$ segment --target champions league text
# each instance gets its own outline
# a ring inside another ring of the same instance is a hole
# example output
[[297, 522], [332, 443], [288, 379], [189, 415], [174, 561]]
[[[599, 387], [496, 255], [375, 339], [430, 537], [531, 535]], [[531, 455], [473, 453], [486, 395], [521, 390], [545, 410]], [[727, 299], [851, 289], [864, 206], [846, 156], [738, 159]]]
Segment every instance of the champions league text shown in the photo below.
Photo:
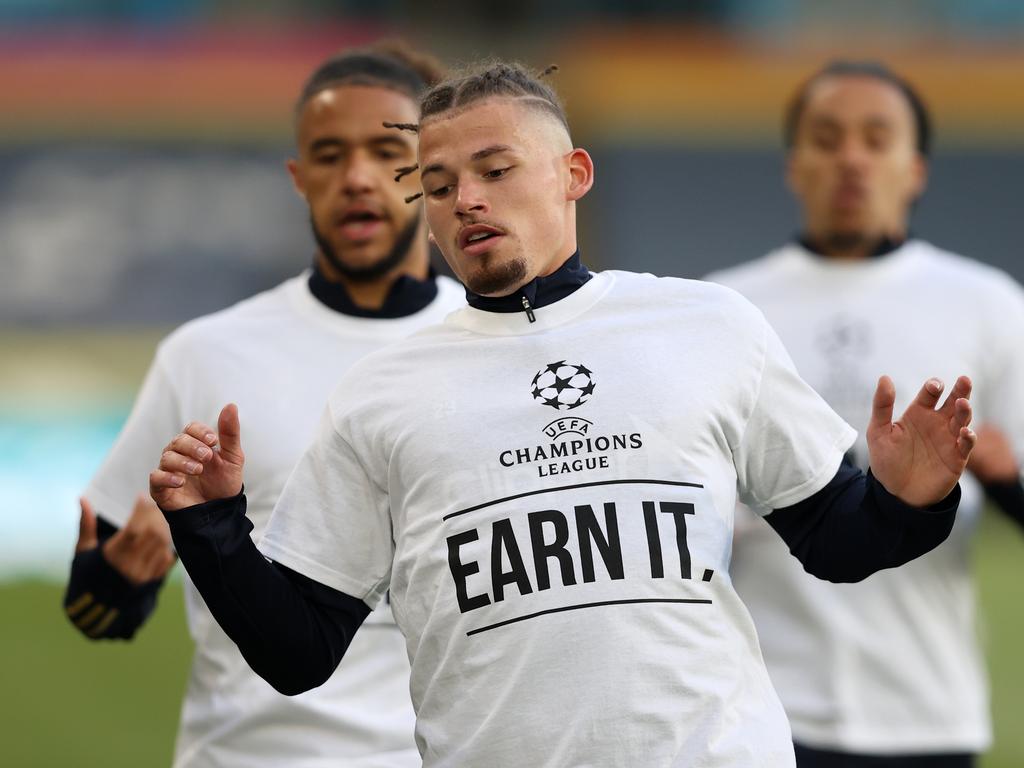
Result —
[[[609, 467], [609, 451], [641, 448], [643, 443], [640, 433], [606, 436], [582, 437], [551, 444], [501, 451], [498, 461], [506, 468], [535, 462], [539, 477], [544, 477]], [[570, 432], [584, 436], [590, 423], [580, 419], [567, 418], [555, 421], [544, 432], [554, 438]], [[569, 460], [555, 461], [550, 459], [564, 459], [594, 452], [601, 455], [587, 455]]]

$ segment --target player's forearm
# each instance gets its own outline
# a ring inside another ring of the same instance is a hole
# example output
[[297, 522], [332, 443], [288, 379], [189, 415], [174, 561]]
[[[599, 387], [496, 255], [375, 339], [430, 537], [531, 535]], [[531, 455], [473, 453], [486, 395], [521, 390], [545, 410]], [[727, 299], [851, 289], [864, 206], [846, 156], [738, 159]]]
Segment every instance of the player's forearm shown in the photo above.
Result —
[[993, 482], [984, 484], [985, 495], [1006, 514], [1024, 528], [1024, 485], [1021, 480], [1008, 482]]
[[836, 475], [824, 489], [798, 504], [774, 510], [766, 519], [780, 535], [808, 572], [820, 578], [835, 582], [857, 582], [880, 570], [901, 565], [929, 551], [946, 539], [953, 525], [960, 496], [959, 484], [943, 501], [926, 509], [910, 507], [888, 493], [870, 473], [866, 476], [844, 460]]
[[117, 528], [101, 518], [97, 522], [100, 545], [75, 554], [72, 563], [63, 602], [65, 612], [74, 627], [89, 639], [131, 639], [156, 607], [158, 591], [164, 582], [162, 578], [137, 586], [129, 582], [107, 561], [102, 552], [102, 543], [116, 532]]
[[251, 523], [245, 516], [245, 495], [165, 513], [180, 560], [219, 624], [236, 644], [252, 669], [280, 692], [291, 696], [321, 685], [331, 675], [370, 608], [360, 600], [313, 581], [263, 557], [250, 539]]

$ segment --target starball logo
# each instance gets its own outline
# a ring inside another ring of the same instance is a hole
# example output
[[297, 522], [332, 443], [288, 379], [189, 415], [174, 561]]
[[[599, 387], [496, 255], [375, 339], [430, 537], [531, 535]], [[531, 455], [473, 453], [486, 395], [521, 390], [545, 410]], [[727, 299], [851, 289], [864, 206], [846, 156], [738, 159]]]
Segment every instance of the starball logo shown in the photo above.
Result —
[[532, 382], [532, 395], [534, 399], [557, 410], [572, 410], [586, 403], [592, 395], [596, 386], [592, 372], [585, 365], [570, 363], [562, 360], [548, 365], [534, 375]]
[[[610, 467], [610, 452], [618, 450], [635, 450], [643, 447], [640, 433], [590, 436], [594, 423], [576, 414], [557, 418], [543, 427], [541, 432], [552, 441], [547, 444], [501, 451], [498, 462], [504, 467], [510, 468], [525, 464], [535, 464], [539, 478]], [[575, 410], [590, 401], [596, 388], [595, 373], [584, 364], [568, 362], [564, 359], [548, 364], [533, 375], [529, 390], [534, 401], [559, 411]]]

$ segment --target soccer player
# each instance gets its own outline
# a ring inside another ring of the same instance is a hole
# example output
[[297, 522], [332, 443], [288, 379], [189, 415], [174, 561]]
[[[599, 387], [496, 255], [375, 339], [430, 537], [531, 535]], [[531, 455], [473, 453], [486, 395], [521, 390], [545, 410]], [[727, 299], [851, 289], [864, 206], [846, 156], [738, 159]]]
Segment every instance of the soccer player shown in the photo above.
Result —
[[419, 162], [429, 230], [469, 293], [469, 304], [438, 325], [358, 362], [331, 396], [316, 438], [289, 480], [257, 551], [244, 520], [243, 436], [236, 406], [225, 405], [214, 428], [195, 421], [170, 441], [150, 477], [151, 491], [170, 523], [175, 546], [208, 604], [253, 668], [282, 691], [301, 692], [328, 677], [365, 617], [387, 592], [410, 652], [418, 745], [426, 766], [784, 766], [793, 764], [792, 736], [757, 649], [753, 626], [727, 574], [736, 493], [760, 510], [808, 568], [826, 579], [855, 580], [912, 558], [944, 539], [956, 516], [957, 482], [973, 443], [968, 379], [959, 377], [940, 406], [942, 384], [929, 378], [897, 423], [892, 421], [893, 383], [880, 380], [868, 439], [875, 460], [869, 477], [842, 461], [856, 434], [801, 380], [762, 315], [739, 295], [716, 285], [621, 272], [589, 273], [577, 252], [575, 209], [594, 181], [588, 152], [573, 146], [563, 110], [552, 88], [515, 65], [496, 64], [433, 87], [421, 100]]
[[[349, 52], [325, 61], [306, 81], [295, 110], [297, 157], [287, 162], [294, 187], [307, 203], [317, 248], [313, 269], [224, 311], [188, 323], [162, 343], [122, 434], [85, 493], [80, 549], [75, 556], [65, 604], [74, 624], [89, 637], [130, 638], [147, 617], [170, 561], [166, 523], [154, 506], [162, 531], [141, 503], [131, 512], [133, 495], [145, 487], [152, 456], [193, 415], [215, 418], [224, 399], [233, 398], [247, 417], [249, 462], [247, 525], [261, 532], [292, 468], [313, 435], [325, 401], [342, 374], [363, 355], [439, 320], [466, 301], [461, 286], [431, 273], [422, 203], [410, 205], [403, 199], [419, 188], [414, 174], [395, 182], [396, 169], [415, 165], [416, 135], [384, 128], [383, 123], [416, 121], [419, 94], [440, 75], [436, 62], [405, 47], [383, 45]], [[175, 766], [408, 766], [420, 763], [414, 744], [406, 646], [387, 605], [372, 613], [338, 673], [316, 690], [289, 700], [254, 675], [188, 580], [186, 598], [195, 654], [177, 740]]]
[[[788, 348], [801, 374], [851, 425], [864, 426], [871, 417], [871, 388], [879, 372], [890, 373], [899, 393], [931, 373], [968, 372], [974, 385], [972, 400], [981, 428], [969, 468], [1007, 512], [1024, 524], [1024, 491], [1020, 487], [1019, 460], [1024, 454], [1024, 414], [1018, 398], [1024, 375], [1024, 294], [1008, 275], [910, 236], [908, 224], [913, 206], [924, 190], [931, 134], [929, 117], [917, 93], [906, 81], [878, 63], [836, 62], [823, 68], [800, 87], [786, 114], [787, 180], [800, 205], [804, 228], [800, 238], [756, 261], [710, 276], [740, 291], [763, 311]], [[976, 639], [969, 543], [984, 498], [976, 480], [967, 476], [957, 523], [948, 541], [902, 569], [881, 572], [856, 585], [831, 585], [807, 576], [765, 525], [744, 526], [735, 541], [733, 580], [755, 620], [767, 665], [792, 723], [799, 766], [810, 768], [889, 766], [966, 768], [991, 740], [983, 660]], [[852, 450], [859, 464], [868, 466], [869, 448], [861, 438]]]

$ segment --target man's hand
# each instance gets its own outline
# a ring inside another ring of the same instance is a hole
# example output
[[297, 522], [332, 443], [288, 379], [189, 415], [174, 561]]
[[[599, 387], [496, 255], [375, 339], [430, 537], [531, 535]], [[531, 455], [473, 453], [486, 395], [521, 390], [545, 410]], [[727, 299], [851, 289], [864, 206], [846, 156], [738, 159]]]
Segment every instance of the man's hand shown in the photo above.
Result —
[[[139, 495], [126, 525], [105, 541], [102, 546], [102, 556], [114, 570], [136, 587], [165, 576], [175, 562], [169, 529], [166, 522], [155, 505], [143, 495]], [[75, 549], [76, 553], [99, 547], [96, 517], [89, 502], [82, 497], [79, 538]]]
[[984, 485], [1016, 482], [1020, 481], [1020, 470], [1012, 446], [1003, 432], [991, 424], [981, 424], [977, 430], [977, 443], [971, 454], [967, 467], [978, 479]]
[[241, 492], [244, 460], [240, 439], [240, 428], [237, 406], [228, 403], [221, 411], [216, 434], [207, 426], [198, 422], [192, 422], [167, 445], [160, 459], [159, 468], [150, 473], [150, 495], [163, 511], [173, 511], [214, 500], [235, 496]]
[[879, 380], [874, 399], [867, 437], [872, 472], [885, 489], [905, 503], [917, 507], [927, 507], [940, 501], [951, 492], [965, 468], [977, 436], [969, 427], [972, 413], [968, 398], [971, 391], [971, 381], [961, 375], [940, 409], [935, 407], [943, 390], [943, 383], [937, 379], [929, 379], [898, 421], [892, 423], [895, 389], [892, 380], [886, 375]]

